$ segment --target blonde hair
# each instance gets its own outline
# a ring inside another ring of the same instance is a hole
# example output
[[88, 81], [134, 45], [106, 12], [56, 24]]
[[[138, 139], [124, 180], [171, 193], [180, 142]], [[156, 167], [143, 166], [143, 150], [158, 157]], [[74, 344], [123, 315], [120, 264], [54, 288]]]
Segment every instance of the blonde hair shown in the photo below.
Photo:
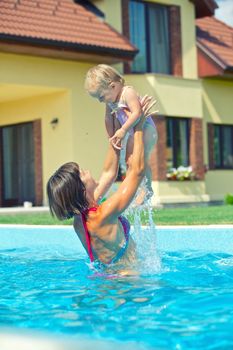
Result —
[[125, 81], [123, 77], [121, 76], [119, 72], [112, 67], [108, 65], [103, 64], [99, 64], [99, 65], [93, 67], [89, 69], [86, 75], [85, 82], [85, 88], [87, 91], [91, 91], [96, 90], [100, 88], [108, 88], [109, 85], [113, 82], [119, 82], [123, 84], [124, 86]]

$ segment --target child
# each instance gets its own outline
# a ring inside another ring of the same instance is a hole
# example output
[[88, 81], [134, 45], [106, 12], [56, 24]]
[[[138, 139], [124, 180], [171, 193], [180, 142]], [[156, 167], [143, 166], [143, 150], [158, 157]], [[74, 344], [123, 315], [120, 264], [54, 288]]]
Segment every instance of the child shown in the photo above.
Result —
[[[91, 96], [106, 104], [105, 123], [110, 140], [114, 148], [121, 149], [123, 145], [123, 141], [126, 137], [127, 133], [129, 134], [126, 147], [126, 162], [133, 151], [133, 128], [138, 122], [142, 114], [142, 110], [139, 96], [132, 86], [126, 86], [123, 78], [115, 69], [108, 65], [100, 64], [90, 69], [87, 73], [85, 83], [85, 88]], [[148, 197], [152, 196], [153, 192], [151, 185], [152, 178], [151, 175], [151, 170], [149, 166], [149, 157], [153, 148], [157, 141], [157, 132], [153, 121], [151, 117], [148, 117], [144, 125], [145, 130], [144, 133], [146, 168], [147, 188], [148, 192], [147, 195]]]

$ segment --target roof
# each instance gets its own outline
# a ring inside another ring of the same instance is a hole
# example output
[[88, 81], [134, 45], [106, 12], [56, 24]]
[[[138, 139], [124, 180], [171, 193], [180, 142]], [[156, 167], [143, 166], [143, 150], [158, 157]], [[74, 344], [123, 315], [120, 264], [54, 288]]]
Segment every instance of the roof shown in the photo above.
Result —
[[132, 59], [138, 51], [129, 41], [128, 39], [119, 33], [106, 23], [92, 11], [87, 7], [82, 5], [82, 1], [64, 0], [0, 0], [0, 42], [4, 41], [17, 43], [21, 43], [57, 48], [68, 48], [74, 51], [101, 52], [104, 54], [108, 54]]
[[224, 71], [233, 69], [233, 28], [218, 20], [214, 17], [208, 17], [196, 20], [197, 32], [197, 45], [201, 52], [205, 54], [213, 63]]
[[195, 6], [196, 18], [201, 18], [207, 16], [213, 16], [214, 14], [215, 9], [218, 8], [216, 1], [212, 0], [190, 0], [194, 5]]

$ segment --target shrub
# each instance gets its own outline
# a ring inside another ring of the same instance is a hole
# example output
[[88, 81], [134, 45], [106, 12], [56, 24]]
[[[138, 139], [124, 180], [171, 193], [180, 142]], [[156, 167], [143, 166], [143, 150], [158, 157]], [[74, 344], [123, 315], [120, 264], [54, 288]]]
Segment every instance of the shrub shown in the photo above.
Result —
[[233, 194], [228, 194], [230, 193], [226, 194], [224, 200], [225, 204], [232, 205], [233, 205]]

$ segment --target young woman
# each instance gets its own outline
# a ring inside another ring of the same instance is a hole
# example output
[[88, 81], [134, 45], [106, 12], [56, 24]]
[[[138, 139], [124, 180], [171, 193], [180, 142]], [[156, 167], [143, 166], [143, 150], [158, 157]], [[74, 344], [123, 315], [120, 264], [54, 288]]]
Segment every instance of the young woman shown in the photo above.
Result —
[[140, 184], [145, 174], [145, 161], [143, 137], [143, 125], [150, 110], [154, 104], [149, 97], [145, 96], [142, 103], [144, 113], [140, 120], [134, 128], [134, 144], [133, 153], [129, 161], [129, 167], [125, 179], [120, 185], [117, 191], [104, 202], [99, 204], [100, 199], [106, 192], [114, 180], [119, 161], [119, 152], [109, 143], [109, 148], [105, 162], [104, 169], [99, 182], [95, 181], [90, 172], [79, 167], [77, 163], [71, 162], [64, 164], [52, 175], [47, 184], [47, 192], [51, 213], [61, 220], [74, 217], [74, 228], [91, 261], [97, 261], [105, 265], [114, 264], [120, 262], [121, 265], [129, 264], [135, 260], [135, 244], [133, 240], [130, 236], [130, 225], [126, 218], [121, 215], [130, 204], [133, 199]]

